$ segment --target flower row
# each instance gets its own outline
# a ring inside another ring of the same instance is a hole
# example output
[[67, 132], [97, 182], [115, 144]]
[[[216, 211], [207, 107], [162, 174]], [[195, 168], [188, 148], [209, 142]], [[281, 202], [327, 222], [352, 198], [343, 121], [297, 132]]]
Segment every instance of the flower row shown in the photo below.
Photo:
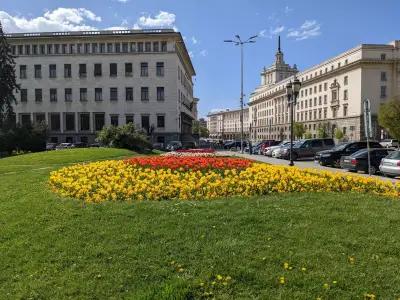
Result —
[[205, 149], [186, 149], [176, 150], [176, 152], [181, 153], [213, 153], [217, 152], [213, 149], [211, 148], [207, 148]]

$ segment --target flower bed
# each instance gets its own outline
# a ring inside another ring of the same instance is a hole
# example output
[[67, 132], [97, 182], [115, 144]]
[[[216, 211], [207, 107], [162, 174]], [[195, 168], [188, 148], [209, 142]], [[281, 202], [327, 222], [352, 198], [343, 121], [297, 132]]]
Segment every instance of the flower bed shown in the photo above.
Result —
[[176, 150], [176, 152], [181, 153], [214, 153], [216, 152], [215, 149], [209, 148], [205, 149], [186, 149]]
[[168, 200], [172, 199], [187, 200], [201, 200], [232, 196], [247, 196], [264, 195], [272, 193], [301, 192], [346, 192], [369, 193], [392, 197], [400, 197], [400, 184], [395, 186], [390, 182], [354, 175], [349, 175], [325, 171], [310, 170], [303, 170], [293, 167], [273, 166], [249, 161], [230, 158], [189, 158], [185, 159], [179, 158], [170, 159], [165, 157], [144, 157], [121, 161], [106, 161], [75, 165], [52, 172], [49, 181], [51, 188], [60, 195], [79, 199], [88, 202], [147, 200]]

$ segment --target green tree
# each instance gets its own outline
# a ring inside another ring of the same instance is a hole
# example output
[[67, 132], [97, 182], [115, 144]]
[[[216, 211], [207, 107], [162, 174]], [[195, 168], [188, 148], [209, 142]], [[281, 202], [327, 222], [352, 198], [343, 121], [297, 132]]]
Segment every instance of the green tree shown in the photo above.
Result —
[[305, 138], [307, 139], [311, 139], [312, 137], [312, 136], [311, 132], [307, 131], [304, 135]]
[[323, 124], [319, 124], [317, 131], [317, 134], [318, 138], [327, 138], [329, 135], [329, 124], [327, 123], [321, 123]]
[[11, 48], [7, 41], [2, 28], [1, 21], [0, 24], [0, 127], [3, 127], [3, 124], [10, 119], [13, 113], [13, 104], [17, 102], [14, 95], [14, 91], [19, 91], [19, 86], [16, 82], [15, 68], [15, 64], [14, 57], [11, 52]]
[[195, 134], [199, 134], [201, 138], [202, 137], [206, 138], [209, 137], [209, 131], [206, 127], [201, 125], [200, 121], [196, 120], [194, 120], [192, 126], [192, 133]]
[[344, 135], [343, 131], [338, 128], [336, 128], [334, 134], [335, 138], [340, 141], [342, 141], [344, 137]]
[[400, 99], [394, 99], [381, 105], [378, 115], [378, 121], [379, 125], [386, 129], [393, 138], [400, 140]]
[[293, 129], [294, 133], [294, 136], [298, 138], [302, 138], [306, 131], [304, 124], [295, 122], [294, 125]]

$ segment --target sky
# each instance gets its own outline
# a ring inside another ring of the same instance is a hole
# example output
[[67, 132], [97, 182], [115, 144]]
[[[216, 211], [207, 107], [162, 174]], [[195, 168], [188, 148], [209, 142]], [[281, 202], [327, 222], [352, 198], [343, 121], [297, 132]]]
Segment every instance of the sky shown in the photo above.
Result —
[[400, 0], [375, 1], [371, 0], [338, 0], [334, 1], [310, 0], [297, 1], [287, 0], [114, 0], [31, 0], [0, 0], [0, 19], [6, 32], [60, 31], [69, 30], [82, 30], [118, 28], [173, 28], [183, 35], [197, 74], [194, 80], [194, 95], [199, 98], [199, 114], [204, 117], [212, 110], [239, 107], [240, 89], [240, 56], [239, 47], [222, 42], [227, 39], [233, 39], [238, 33], [243, 39], [258, 34], [257, 42], [245, 46], [244, 79], [245, 104], [249, 95], [260, 84], [260, 73], [264, 66], [268, 66], [273, 63], [277, 45], [277, 36], [281, 34], [282, 46], [286, 63], [296, 64], [301, 71], [363, 43], [387, 43], [400, 37]]

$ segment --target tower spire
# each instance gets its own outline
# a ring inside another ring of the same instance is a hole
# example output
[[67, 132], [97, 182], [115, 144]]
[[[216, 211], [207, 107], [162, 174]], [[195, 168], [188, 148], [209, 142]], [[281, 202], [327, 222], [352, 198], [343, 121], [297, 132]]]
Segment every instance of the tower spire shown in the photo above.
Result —
[[280, 34], [278, 37], [278, 52], [281, 52], [281, 43]]

